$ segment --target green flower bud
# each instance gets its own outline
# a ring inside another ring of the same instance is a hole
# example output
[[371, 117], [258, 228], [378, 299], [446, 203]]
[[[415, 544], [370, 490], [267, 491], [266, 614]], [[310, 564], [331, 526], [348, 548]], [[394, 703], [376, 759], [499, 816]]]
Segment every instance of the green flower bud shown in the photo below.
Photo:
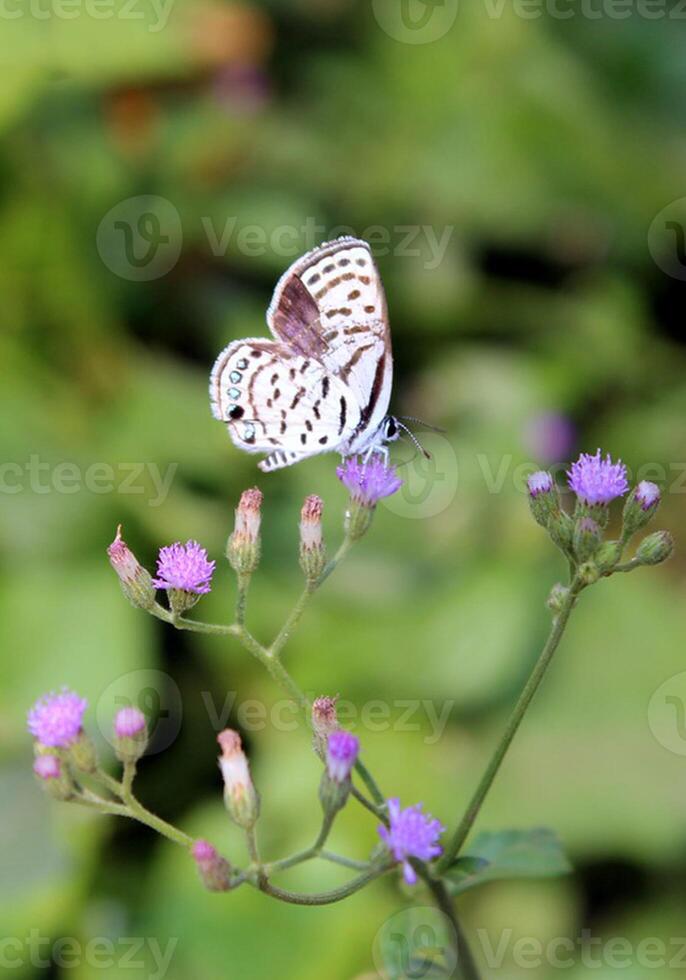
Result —
[[648, 536], [641, 542], [636, 553], [636, 558], [642, 565], [657, 565], [667, 560], [672, 554], [674, 550], [674, 541], [672, 535], [668, 532], [663, 530], [654, 533]]
[[322, 539], [322, 526], [321, 522], [323, 503], [320, 497], [313, 495], [306, 498], [301, 511], [300, 530], [300, 564], [308, 584], [312, 585], [318, 581], [325, 566], [326, 560], [325, 550]]
[[235, 512], [235, 523], [234, 530], [228, 540], [226, 553], [232, 567], [238, 575], [246, 576], [252, 574], [258, 567], [261, 547], [260, 534], [262, 493], [257, 487], [242, 492], [238, 507]]
[[556, 615], [560, 613], [564, 604], [566, 601], [569, 594], [569, 588], [557, 582], [552, 588], [546, 603], [549, 609]]
[[602, 543], [595, 554], [594, 561], [601, 574], [607, 574], [612, 570], [619, 560], [621, 548], [619, 541], [611, 540]]
[[596, 565], [592, 562], [588, 561], [579, 566], [577, 573], [578, 578], [583, 586], [588, 586], [593, 584], [599, 579], [599, 571]]
[[240, 735], [233, 730], [227, 729], [218, 735], [217, 740], [223, 750], [219, 762], [225, 786], [224, 795], [225, 804], [230, 816], [238, 826], [248, 830], [253, 827], [259, 816], [259, 798], [252, 781], [247, 759], [242, 749]]
[[155, 591], [150, 573], [142, 567], [121, 536], [121, 525], [119, 525], [114, 540], [107, 550], [110, 562], [119, 579], [122, 590], [129, 601], [135, 606], [146, 610], [150, 610], [155, 607]]
[[625, 504], [623, 516], [624, 522], [624, 533], [627, 539], [646, 525], [652, 518], [659, 507], [661, 496], [659, 486], [649, 481], [641, 481], [632, 491]]
[[82, 730], [77, 737], [69, 746], [68, 753], [70, 759], [76, 768], [82, 772], [91, 773], [95, 771], [97, 767], [97, 755], [94, 743]]
[[538, 471], [528, 478], [529, 503], [532, 514], [537, 523], [547, 529], [551, 520], [556, 518], [560, 512], [560, 501], [558, 492], [551, 474], [545, 471]]
[[574, 552], [578, 560], [582, 563], [592, 558], [598, 549], [602, 541], [601, 532], [597, 523], [591, 517], [585, 516], [580, 518], [576, 521], [574, 526], [573, 541]]

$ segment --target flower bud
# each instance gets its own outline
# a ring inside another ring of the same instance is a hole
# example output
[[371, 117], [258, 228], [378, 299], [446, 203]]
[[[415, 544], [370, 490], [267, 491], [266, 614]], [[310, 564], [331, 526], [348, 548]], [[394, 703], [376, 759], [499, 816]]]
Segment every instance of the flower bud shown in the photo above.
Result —
[[668, 532], [663, 530], [654, 533], [646, 537], [639, 546], [636, 553], [636, 558], [642, 565], [657, 565], [667, 560], [672, 554], [674, 550], [674, 541], [672, 535]]
[[69, 758], [77, 769], [83, 772], [90, 773], [94, 772], [97, 767], [97, 755], [95, 745], [86, 733], [82, 730], [69, 747]]
[[577, 576], [581, 585], [588, 586], [593, 584], [598, 581], [599, 575], [599, 571], [594, 562], [589, 561], [580, 565], [577, 570]]
[[338, 729], [336, 706], [337, 696], [333, 698], [326, 696], [322, 696], [313, 701], [311, 718], [313, 733], [313, 746], [316, 753], [321, 759], [325, 760], [328, 739], [330, 734]]
[[259, 799], [251, 778], [247, 759], [242, 749], [239, 733], [227, 728], [216, 737], [222, 750], [219, 762], [225, 786], [224, 793], [225, 804], [229, 814], [236, 824], [247, 830], [253, 827], [259, 816]]
[[574, 528], [573, 546], [575, 555], [580, 562], [585, 562], [592, 558], [598, 549], [602, 541], [601, 531], [597, 523], [591, 517], [583, 516], [576, 521]]
[[72, 796], [74, 791], [74, 785], [67, 768], [62, 762], [58, 756], [47, 752], [41, 752], [42, 746], [36, 746], [39, 752], [33, 764], [33, 770], [43, 787], [53, 798], [63, 801], [69, 800]]
[[529, 502], [533, 517], [540, 526], [547, 528], [551, 519], [557, 516], [560, 511], [560, 505], [559, 496], [552, 475], [545, 471], [537, 471], [528, 478]]
[[557, 514], [551, 516], [548, 526], [548, 530], [553, 543], [565, 554], [570, 556], [573, 552], [574, 520], [564, 511], [560, 510]]
[[326, 769], [322, 777], [319, 793], [321, 803], [325, 813], [332, 815], [344, 806], [350, 791], [351, 782], [350, 775], [359, 753], [359, 739], [347, 731], [339, 730], [331, 733], [328, 739], [326, 754]]
[[306, 498], [301, 511], [300, 530], [300, 564], [308, 583], [313, 584], [317, 582], [325, 566], [325, 550], [322, 539], [322, 517], [323, 503], [320, 497], [312, 495]]
[[611, 572], [621, 556], [622, 546], [621, 542], [616, 540], [610, 540], [602, 543], [594, 555], [594, 562], [601, 574], [606, 575]]
[[569, 588], [557, 582], [552, 588], [546, 603], [549, 609], [556, 615], [560, 613], [564, 604], [566, 601], [569, 594]]
[[132, 764], [138, 761], [144, 753], [148, 743], [148, 736], [146, 718], [140, 710], [132, 705], [119, 710], [114, 721], [114, 748], [118, 759], [126, 764]]
[[111, 565], [118, 577], [124, 594], [134, 606], [150, 611], [155, 605], [155, 592], [150, 573], [142, 567], [121, 536], [121, 525], [119, 525], [114, 540], [107, 549], [108, 556]]
[[231, 866], [216, 850], [208, 841], [197, 839], [191, 847], [191, 854], [195, 862], [202, 881], [206, 889], [213, 891], [228, 891], [231, 887]]
[[659, 507], [661, 496], [660, 489], [656, 484], [649, 481], [641, 481], [632, 491], [625, 504], [624, 511], [624, 535], [628, 538], [647, 524], [652, 518]]
[[226, 555], [233, 569], [240, 575], [250, 575], [258, 568], [260, 554], [260, 541], [261, 505], [264, 494], [256, 487], [243, 492], [236, 510], [234, 530], [228, 540]]

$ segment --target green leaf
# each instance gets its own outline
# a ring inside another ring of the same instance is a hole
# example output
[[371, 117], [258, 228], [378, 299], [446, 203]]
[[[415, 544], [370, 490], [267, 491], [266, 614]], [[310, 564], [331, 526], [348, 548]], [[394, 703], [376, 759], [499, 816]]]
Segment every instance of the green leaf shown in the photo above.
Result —
[[486, 882], [511, 878], [535, 878], [552, 877], [569, 873], [572, 869], [554, 832], [546, 828], [535, 828], [527, 831], [509, 830], [497, 832], [485, 832], [478, 835], [471, 846], [469, 854], [457, 859], [446, 874], [452, 894], [459, 894]]

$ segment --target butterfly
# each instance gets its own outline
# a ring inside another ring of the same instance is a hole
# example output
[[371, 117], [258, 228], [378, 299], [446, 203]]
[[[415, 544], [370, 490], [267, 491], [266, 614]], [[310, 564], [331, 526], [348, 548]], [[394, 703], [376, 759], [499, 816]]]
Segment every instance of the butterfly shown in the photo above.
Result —
[[210, 376], [210, 397], [213, 416], [226, 424], [234, 445], [248, 452], [268, 454], [257, 465], [264, 472], [280, 469], [317, 454], [335, 450], [344, 457], [386, 449], [385, 444], [398, 438], [401, 422], [387, 414], [392, 386], [393, 362], [386, 301], [380, 277], [367, 242], [351, 237], [342, 237], [311, 250], [290, 266], [278, 282], [266, 318], [274, 339], [254, 338], [233, 341], [219, 354]]

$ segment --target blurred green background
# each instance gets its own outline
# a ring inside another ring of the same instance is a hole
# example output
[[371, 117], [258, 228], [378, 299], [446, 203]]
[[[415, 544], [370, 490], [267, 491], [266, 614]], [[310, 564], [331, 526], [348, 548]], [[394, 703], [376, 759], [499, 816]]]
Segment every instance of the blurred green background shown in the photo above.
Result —
[[[315, 600], [288, 648], [287, 662], [307, 692], [340, 694], [359, 711], [352, 724], [384, 789], [453, 823], [469, 795], [549, 627], [544, 597], [565, 568], [528, 513], [521, 464], [561, 464], [599, 445], [666, 486], [659, 524], [682, 536], [686, 460], [683, 251], [685, 20], [568, 7], [569, 19], [470, 0], [459, 6], [325, 0], [235, 4], [209, 0], [35, 3], [2, 7], [1, 19], [0, 304], [2, 482], [1, 701], [2, 925], [4, 965], [14, 977], [332, 980], [375, 976], [374, 936], [402, 904], [426, 904], [388, 877], [338, 906], [310, 910], [283, 906], [247, 888], [223, 897], [203, 892], [189, 858], [145, 829], [46, 801], [33, 779], [24, 712], [40, 693], [67, 684], [87, 696], [104, 758], [112, 758], [105, 738], [118, 696], [138, 697], [162, 719], [137, 784], [142, 801], [191, 833], [209, 836], [240, 864], [244, 852], [222, 809], [214, 736], [221, 723], [241, 726], [263, 800], [261, 835], [265, 854], [275, 858], [307, 844], [318, 827], [318, 766], [303, 725], [294, 725], [270, 679], [235, 644], [175, 632], [126, 604], [104, 555], [119, 520], [132, 547], [151, 568], [159, 545], [196, 536], [219, 562], [213, 591], [196, 612], [219, 622], [231, 614], [233, 580], [222, 554], [239, 492], [256, 483], [264, 490], [264, 558], [250, 599], [250, 626], [268, 640], [298, 593], [297, 520], [305, 493], [324, 496], [326, 535], [332, 550], [340, 538], [345, 497], [329, 455], [265, 477], [209, 415], [206, 380], [216, 353], [233, 338], [265, 334], [264, 313], [277, 275], [304, 249], [347, 227], [372, 239], [388, 296], [396, 361], [394, 409], [446, 428], [425, 438], [436, 459], [430, 468], [399, 446], [406, 488], [378, 512], [373, 529]], [[482, 814], [480, 828], [553, 826], [573, 859], [575, 875], [557, 881], [492, 884], [460, 901], [467, 929], [508, 945], [504, 965], [485, 974], [515, 980], [559, 975], [552, 966], [525, 967], [510, 955], [517, 938], [594, 937], [669, 941], [683, 934], [686, 908], [686, 768], [683, 561], [603, 583], [587, 594]], [[336, 848], [364, 857], [377, 838], [373, 821], [360, 808], [348, 807], [332, 835]], [[640, 979], [684, 975], [672, 946], [670, 967], [575, 962], [565, 975]], [[341, 869], [309, 866], [289, 874], [295, 888], [329, 887], [346, 877]], [[145, 949], [126, 952], [83, 956], [89, 941], [141, 936]], [[390, 706], [386, 725], [358, 713], [377, 698]], [[156, 963], [153, 947], [175, 941], [166, 973]], [[264, 704], [268, 722], [248, 725], [245, 704]], [[51, 956], [72, 936], [83, 955]]]

